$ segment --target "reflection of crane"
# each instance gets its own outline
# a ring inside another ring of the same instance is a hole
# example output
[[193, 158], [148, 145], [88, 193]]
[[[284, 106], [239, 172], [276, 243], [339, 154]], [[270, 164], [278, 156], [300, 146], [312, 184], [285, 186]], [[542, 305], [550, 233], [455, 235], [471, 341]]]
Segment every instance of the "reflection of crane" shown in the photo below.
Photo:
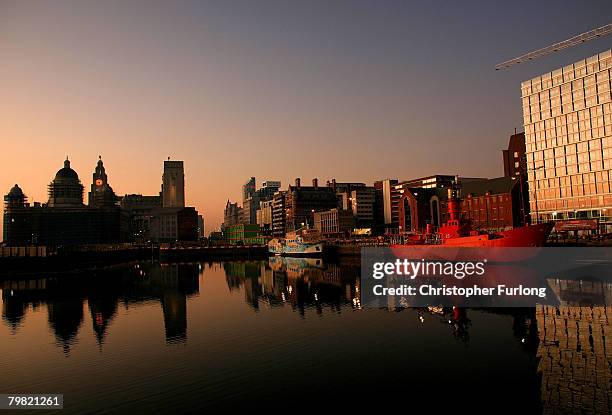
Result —
[[591, 40], [603, 37], [612, 33], [612, 23], [606, 25], [575, 36], [571, 38], [534, 51], [528, 53], [507, 61], [500, 63], [495, 66], [496, 70], [504, 69], [513, 66], [513, 65], [523, 63], [564, 49], [578, 45]]

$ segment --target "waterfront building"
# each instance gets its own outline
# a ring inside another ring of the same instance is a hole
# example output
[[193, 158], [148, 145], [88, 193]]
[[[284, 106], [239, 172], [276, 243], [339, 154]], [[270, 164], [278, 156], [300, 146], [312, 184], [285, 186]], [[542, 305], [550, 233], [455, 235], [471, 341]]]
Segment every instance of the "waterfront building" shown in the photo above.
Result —
[[253, 196], [256, 192], [256, 181], [255, 177], [251, 177], [242, 187], [243, 203]]
[[232, 226], [241, 222], [242, 208], [238, 206], [238, 202], [232, 203], [228, 198], [224, 212], [224, 221], [222, 227], [225, 228]]
[[3, 234], [4, 243], [10, 246], [20, 246], [31, 245], [54, 246], [113, 243], [128, 241], [128, 218], [117, 205], [101, 206], [84, 206], [83, 201], [83, 187], [76, 172], [70, 166], [70, 160], [65, 160], [63, 168], [58, 171], [48, 187], [49, 201], [43, 204], [36, 202], [30, 205], [22, 191], [16, 184], [5, 198], [5, 208], [3, 218], [4, 229]]
[[117, 205], [117, 198], [112, 188], [108, 183], [108, 179], [101, 156], [100, 156], [92, 178], [92, 182], [88, 198], [88, 203], [90, 207], [112, 207]]
[[174, 208], [161, 207], [151, 210], [150, 227], [151, 225], [150, 237], [151, 241], [156, 242], [198, 241], [198, 214], [194, 207]]
[[[524, 215], [525, 206], [521, 191], [519, 182], [510, 177], [493, 178], [476, 181], [469, 180], [466, 182], [460, 181], [461, 210], [463, 219], [470, 222], [473, 229], [477, 230], [492, 231], [505, 230], [524, 225], [525, 213]], [[448, 220], [447, 205], [449, 188], [426, 188], [405, 188], [399, 203], [399, 232], [423, 232], [428, 224], [439, 226]]]
[[266, 239], [259, 234], [259, 225], [243, 224], [236, 224], [225, 229], [225, 239], [232, 245], [262, 245], [266, 243]]
[[493, 179], [463, 183], [460, 192], [462, 199], [461, 207], [463, 218], [470, 221], [473, 228], [479, 230], [505, 230], [524, 225], [526, 216], [524, 212], [526, 205], [521, 199], [523, 195], [520, 188], [520, 182], [509, 177], [500, 177]]
[[163, 207], [174, 208], [180, 208], [185, 207], [185, 195], [184, 172], [184, 165], [183, 161], [172, 161], [169, 159], [164, 162], [164, 170], [162, 178], [162, 197]]
[[318, 211], [322, 211], [336, 208], [338, 204], [335, 192], [332, 187], [322, 187], [318, 186], [318, 179], [313, 179], [312, 186], [302, 186], [299, 178], [297, 178], [294, 186], [289, 186], [287, 194], [285, 198], [286, 222], [286, 231], [293, 231], [305, 226], [314, 226], [314, 213]]
[[374, 224], [374, 214], [375, 192], [374, 187], [367, 187], [365, 186], [352, 190], [349, 200], [351, 209], [356, 222], [356, 226], [362, 228], [371, 228]]
[[202, 215], [198, 215], [198, 239], [202, 240], [205, 236], [205, 228], [204, 219]]
[[272, 202], [272, 235], [284, 237], [286, 233], [286, 218], [287, 214], [286, 211], [285, 202], [287, 191], [280, 191], [273, 195]]
[[335, 208], [329, 210], [317, 212], [314, 213], [314, 228], [318, 230], [324, 237], [345, 237], [349, 236], [355, 227], [356, 222], [355, 217], [352, 211]]
[[272, 212], [273, 200], [268, 200], [264, 201], [261, 201], [259, 209], [257, 211], [257, 224], [264, 235], [270, 235], [272, 232]]
[[78, 175], [70, 166], [70, 162], [68, 158], [64, 162], [64, 167], [57, 172], [53, 180], [48, 186], [48, 201], [47, 205], [50, 207], [83, 207], [83, 194], [84, 188], [79, 179]]
[[399, 194], [395, 189], [395, 187], [398, 183], [398, 179], [385, 179], [374, 183], [375, 193], [375, 220], [378, 233], [386, 232], [386, 229], [391, 228], [397, 228], [399, 220], [398, 212]]
[[508, 149], [502, 150], [504, 169], [504, 176], [512, 178], [518, 182], [522, 200], [522, 211], [523, 223], [530, 223], [529, 200], [529, 191], [527, 173], [526, 151], [525, 142], [525, 135], [523, 132], [519, 133], [512, 134], [509, 140]]
[[612, 66], [612, 49], [521, 83], [521, 90], [525, 135], [526, 158], [529, 187], [530, 212], [533, 221], [575, 219], [597, 219], [603, 232], [612, 232], [612, 194], [610, 186], [612, 178], [612, 103], [610, 82]]
[[335, 178], [330, 181], [327, 181], [327, 187], [332, 187], [337, 194], [350, 194], [354, 189], [366, 187], [366, 183], [356, 182], [337, 182]]
[[[23, 239], [28, 240], [28, 234], [17, 236], [15, 231], [24, 225], [15, 222], [24, 219], [17, 218], [7, 212], [17, 212], [29, 206], [27, 197], [16, 183], [6, 196], [4, 196], [4, 203], [5, 201], [3, 220], [3, 241], [6, 243], [12, 239]], [[23, 243], [25, 246], [27, 243]]]
[[260, 202], [263, 201], [267, 201], [271, 200], [274, 194], [278, 192], [281, 186], [281, 181], [271, 181], [269, 180], [262, 183], [262, 187], [257, 190], [258, 197]]
[[253, 195], [243, 202], [243, 205], [239, 215], [239, 219], [238, 223], [251, 224], [257, 224], [257, 209], [259, 205], [259, 199], [257, 193], [254, 193]]
[[251, 177], [243, 186], [243, 203], [239, 218], [238, 223], [251, 224], [257, 224], [257, 212], [262, 202], [271, 200], [274, 195], [279, 189], [281, 185], [281, 181], [264, 181], [260, 189], [255, 190], [255, 177]]
[[161, 195], [155, 196], [144, 196], [140, 194], [129, 194], [120, 198], [120, 208], [127, 213], [129, 217], [131, 240], [137, 242], [147, 242], [151, 240], [151, 219], [153, 215], [153, 211], [162, 207], [162, 199]]
[[525, 136], [524, 132], [511, 135], [507, 149], [502, 150], [504, 169], [504, 176], [509, 177], [516, 177], [523, 175], [526, 179], [527, 170], [525, 140]]

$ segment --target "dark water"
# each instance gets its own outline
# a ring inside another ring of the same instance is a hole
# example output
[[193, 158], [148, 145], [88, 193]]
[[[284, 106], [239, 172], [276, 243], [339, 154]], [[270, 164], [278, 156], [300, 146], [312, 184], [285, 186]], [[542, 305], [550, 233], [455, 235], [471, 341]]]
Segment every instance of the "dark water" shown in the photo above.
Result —
[[[282, 261], [273, 257], [272, 261], [180, 264], [139, 263], [96, 272], [1, 282], [3, 303], [0, 330], [0, 393], [64, 393], [65, 413], [163, 413], [240, 411], [255, 413], [275, 411], [310, 412], [385, 410], [459, 410], [534, 413], [560, 408], [566, 391], [577, 381], [563, 379], [563, 368], [542, 367], [542, 360], [563, 352], [557, 340], [546, 340], [536, 325], [545, 323], [544, 311], [527, 310], [495, 311], [464, 310], [459, 313], [433, 314], [425, 310], [361, 310], [359, 302], [359, 265], [348, 263], [324, 264], [311, 261]], [[595, 393], [577, 408], [601, 411]], [[570, 408], [577, 400], [569, 394]]]

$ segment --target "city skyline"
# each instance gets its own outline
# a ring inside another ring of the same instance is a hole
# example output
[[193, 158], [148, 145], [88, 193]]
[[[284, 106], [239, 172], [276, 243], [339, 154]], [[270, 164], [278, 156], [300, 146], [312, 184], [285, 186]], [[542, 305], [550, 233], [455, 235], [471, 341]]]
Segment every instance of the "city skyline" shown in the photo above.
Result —
[[[261, 7], [235, 3], [231, 5], [184, 3], [177, 5], [153, 3], [55, 4], [7, 1], [0, 5], [0, 55], [5, 63], [0, 69], [0, 81], [6, 98], [1, 102], [0, 135], [5, 136], [0, 183], [3, 195], [17, 182], [32, 201], [46, 202], [46, 186], [67, 154], [86, 187], [100, 153], [116, 194], [158, 194], [162, 175], [161, 161], [170, 158], [185, 161], [185, 203], [197, 207], [206, 219], [208, 232], [219, 227], [227, 199], [240, 201], [241, 184], [253, 175], [261, 180], [280, 180], [285, 188], [298, 176], [308, 183], [311, 179], [372, 182], [387, 178], [409, 179], [437, 173], [495, 177], [501, 174], [500, 151], [515, 128], [523, 130], [520, 82], [609, 48], [609, 41], [599, 40], [505, 72], [494, 72], [494, 63], [606, 23], [612, 7], [606, 1], [584, 8], [582, 2], [571, 2], [555, 15], [555, 27], [542, 26], [537, 12], [550, 7], [544, 3], [527, 7], [527, 3], [501, 7], [478, 2], [442, 7], [437, 3], [417, 9], [395, 1], [375, 9], [368, 3], [279, 4], [266, 1]], [[480, 14], [469, 16], [478, 7]]]

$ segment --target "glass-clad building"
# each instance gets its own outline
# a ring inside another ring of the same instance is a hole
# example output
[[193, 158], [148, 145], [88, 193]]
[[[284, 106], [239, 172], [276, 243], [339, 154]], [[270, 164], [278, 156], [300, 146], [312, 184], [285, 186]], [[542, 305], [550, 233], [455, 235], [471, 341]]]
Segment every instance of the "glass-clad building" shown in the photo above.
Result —
[[524, 82], [521, 84], [531, 213], [533, 221], [573, 219], [598, 219], [603, 232], [612, 232], [612, 196], [611, 192], [612, 172], [612, 105], [611, 92], [612, 50], [607, 51]]

